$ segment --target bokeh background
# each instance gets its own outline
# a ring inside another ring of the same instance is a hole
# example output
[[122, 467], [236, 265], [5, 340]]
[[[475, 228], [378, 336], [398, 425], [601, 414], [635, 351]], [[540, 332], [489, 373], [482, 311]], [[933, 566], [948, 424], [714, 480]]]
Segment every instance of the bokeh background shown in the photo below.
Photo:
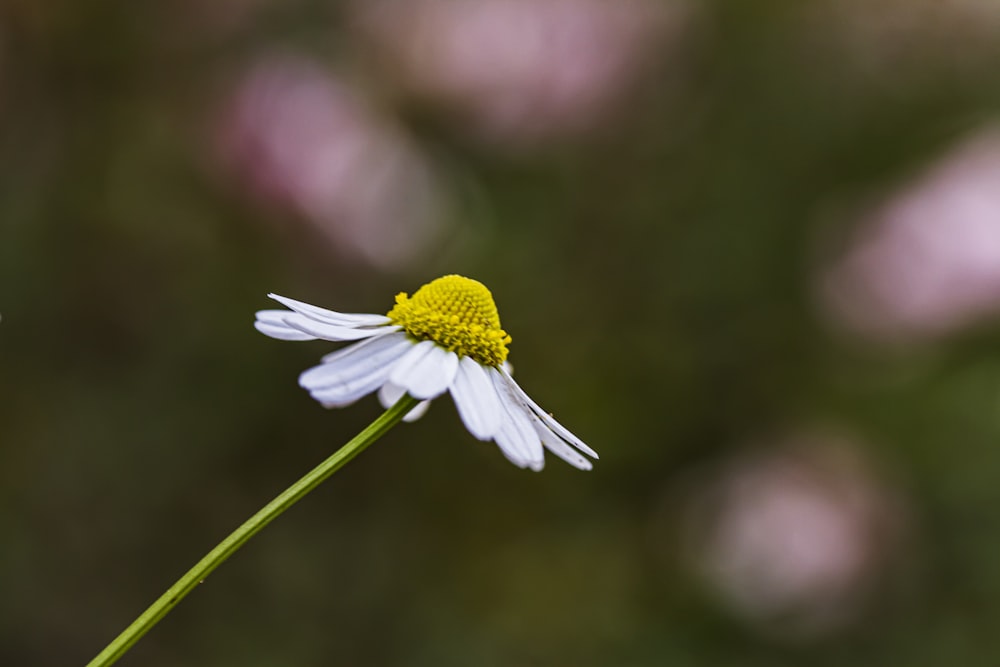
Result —
[[542, 474], [519, 470], [465, 432], [447, 398], [416, 423], [399, 427], [252, 541], [138, 644], [120, 665], [282, 667], [293, 665], [421, 666], [996, 665], [1000, 655], [1000, 4], [992, 0], [812, 0], [745, 3], [701, 0], [286, 0], [37, 2], [6, 0], [0, 11], [0, 665], [83, 665], [218, 540], [380, 413], [373, 398], [341, 411], [324, 411], [296, 386], [296, 376], [334, 345], [271, 341], [250, 326], [271, 291], [343, 311], [386, 312], [395, 296], [445, 273], [463, 273], [490, 285], [513, 341], [511, 361], [525, 390], [602, 454], [593, 472], [581, 473], [552, 458]]

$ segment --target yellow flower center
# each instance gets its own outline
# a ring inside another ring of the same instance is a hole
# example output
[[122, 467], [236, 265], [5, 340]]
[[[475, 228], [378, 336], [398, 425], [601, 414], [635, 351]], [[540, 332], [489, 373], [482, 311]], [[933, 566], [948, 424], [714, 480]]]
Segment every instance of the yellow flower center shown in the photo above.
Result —
[[460, 356], [467, 356], [485, 365], [498, 367], [508, 356], [507, 346], [513, 339], [501, 328], [498, 312], [490, 292], [482, 283], [459, 275], [447, 275], [424, 285], [411, 298], [404, 292], [396, 296], [396, 304], [387, 314], [393, 324], [401, 326], [408, 334], [420, 340], [430, 340]]

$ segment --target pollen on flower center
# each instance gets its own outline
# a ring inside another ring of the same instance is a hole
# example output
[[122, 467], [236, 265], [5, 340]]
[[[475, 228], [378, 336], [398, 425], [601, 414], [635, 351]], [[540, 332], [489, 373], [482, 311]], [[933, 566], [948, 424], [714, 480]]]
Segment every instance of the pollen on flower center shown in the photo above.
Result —
[[467, 356], [485, 365], [498, 366], [506, 360], [511, 337], [501, 328], [498, 312], [490, 292], [482, 283], [459, 275], [447, 275], [424, 285], [410, 298], [405, 292], [396, 295], [396, 304], [387, 315], [393, 323], [400, 326], [413, 337], [422, 340], [430, 340], [460, 356]]

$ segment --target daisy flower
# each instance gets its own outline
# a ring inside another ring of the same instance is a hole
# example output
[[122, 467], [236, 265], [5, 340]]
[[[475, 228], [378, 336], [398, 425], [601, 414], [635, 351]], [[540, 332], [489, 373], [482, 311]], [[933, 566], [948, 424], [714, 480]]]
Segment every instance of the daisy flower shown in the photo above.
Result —
[[480, 441], [494, 441], [511, 463], [537, 471], [543, 469], [545, 449], [581, 470], [589, 470], [593, 465], [582, 453], [595, 459], [599, 456], [534, 402], [512, 378], [507, 360], [511, 337], [501, 328], [498, 312], [489, 290], [480, 282], [457, 275], [447, 275], [422, 286], [412, 297], [398, 293], [394, 307], [385, 315], [340, 313], [277, 295], [268, 295], [291, 310], [263, 310], [256, 313], [256, 329], [273, 338], [298, 341], [319, 339], [338, 342], [357, 341], [322, 358], [322, 363], [301, 373], [298, 383], [325, 407], [344, 407], [375, 391], [386, 409], [406, 394], [422, 401], [405, 418], [409, 422], [425, 413], [430, 401], [448, 391], [467, 430]]

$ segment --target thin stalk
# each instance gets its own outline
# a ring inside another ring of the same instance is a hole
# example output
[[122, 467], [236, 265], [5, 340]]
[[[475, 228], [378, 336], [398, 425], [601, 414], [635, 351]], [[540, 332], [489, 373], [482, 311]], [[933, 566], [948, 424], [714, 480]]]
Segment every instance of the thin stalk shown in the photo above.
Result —
[[86, 667], [105, 667], [115, 662], [212, 572], [258, 532], [378, 439], [401, 420], [419, 401], [406, 395], [336, 452], [266, 505], [221, 542], [185, 574], [89, 663]]

